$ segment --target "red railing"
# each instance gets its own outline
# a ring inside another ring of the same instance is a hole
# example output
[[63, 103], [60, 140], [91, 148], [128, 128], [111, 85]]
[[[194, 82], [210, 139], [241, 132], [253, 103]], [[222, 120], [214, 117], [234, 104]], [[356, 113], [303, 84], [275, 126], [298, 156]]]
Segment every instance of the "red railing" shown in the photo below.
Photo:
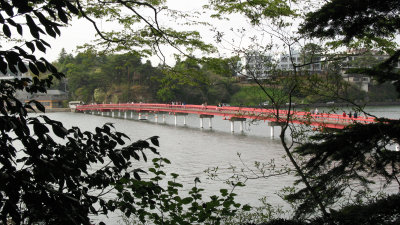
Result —
[[[272, 109], [256, 108], [243, 107], [221, 106], [223, 107], [215, 106], [193, 105], [180, 105], [148, 103], [126, 103], [122, 104], [103, 104], [81, 105], [76, 107], [76, 111], [110, 111], [114, 110], [123, 111], [136, 111], [163, 112], [176, 114], [183, 113], [203, 115], [212, 115], [226, 117], [230, 119], [234, 117], [239, 118], [246, 118], [250, 119], [274, 121], [283, 122], [287, 120], [289, 111], [285, 110], [281, 110], [277, 111]], [[358, 116], [357, 118], [345, 116], [338, 114], [323, 113], [317, 114], [313, 114], [309, 112], [297, 111], [291, 111], [289, 117], [291, 122], [302, 124], [307, 123], [314, 126], [321, 126], [333, 128], [342, 128], [349, 124], [358, 123], [370, 123], [374, 122], [374, 117], [366, 117]]]

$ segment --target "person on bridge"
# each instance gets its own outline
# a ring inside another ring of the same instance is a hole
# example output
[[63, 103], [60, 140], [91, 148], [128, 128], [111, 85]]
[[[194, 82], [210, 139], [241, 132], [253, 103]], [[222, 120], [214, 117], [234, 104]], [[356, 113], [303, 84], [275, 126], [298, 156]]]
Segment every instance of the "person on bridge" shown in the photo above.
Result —
[[353, 115], [354, 118], [357, 118], [358, 116], [357, 111], [355, 111]]
[[342, 116], [345, 117], [346, 117], [346, 114], [344, 110]]

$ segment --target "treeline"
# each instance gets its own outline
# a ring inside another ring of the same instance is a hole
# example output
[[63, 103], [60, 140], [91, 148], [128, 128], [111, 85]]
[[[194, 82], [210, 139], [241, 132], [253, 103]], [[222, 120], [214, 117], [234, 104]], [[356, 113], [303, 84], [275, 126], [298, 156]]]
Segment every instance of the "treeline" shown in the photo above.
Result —
[[[210, 104], [216, 104], [222, 102], [230, 102], [230, 97], [240, 89], [234, 77], [234, 69], [237, 59], [233, 58], [227, 59], [204, 58], [201, 62], [189, 59], [182, 61], [177, 61], [175, 67], [167, 69], [161, 66], [153, 67], [149, 61], [144, 62], [139, 55], [131, 54], [122, 54], [102, 55], [90, 50], [73, 56], [62, 50], [56, 63], [57, 68], [66, 75], [67, 82], [70, 99], [83, 101], [87, 103], [152, 102], [165, 102], [178, 101], [190, 104], [200, 104], [206, 102]], [[64, 84], [55, 84], [61, 86]]]

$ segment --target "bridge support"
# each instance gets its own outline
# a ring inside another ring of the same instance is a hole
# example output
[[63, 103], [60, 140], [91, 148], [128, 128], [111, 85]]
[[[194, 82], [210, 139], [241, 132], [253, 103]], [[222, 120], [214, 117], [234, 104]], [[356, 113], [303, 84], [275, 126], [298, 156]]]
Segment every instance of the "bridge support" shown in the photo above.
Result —
[[165, 120], [165, 114], [162, 115], [163, 123], [167, 122]]
[[174, 123], [176, 127], [177, 125], [177, 115], [175, 113], [174, 118], [175, 123]]
[[112, 117], [115, 117], [115, 111], [112, 111]]
[[104, 112], [102, 110], [101, 115], [102, 116], [104, 116]]
[[212, 117], [213, 119], [214, 115], [208, 115], [202, 114], [198, 117], [200, 117], [200, 128], [203, 128], [203, 118], [209, 118], [209, 128], [212, 128]]
[[95, 113], [95, 111], [91, 111], [91, 114], [94, 115]]
[[270, 134], [271, 138], [272, 138], [276, 137], [274, 135], [274, 127], [276, 126], [280, 126], [284, 123], [280, 122], [268, 122], [268, 124], [270, 127]]
[[186, 121], [187, 115], [184, 115], [183, 118], [183, 125], [186, 126]]
[[121, 111], [118, 111], [118, 116], [120, 119], [121, 115]]
[[158, 116], [157, 112], [154, 116], [155, 120], [155, 123], [158, 123]]
[[139, 120], [143, 119], [141, 117], [141, 113], [139, 112], [138, 116], [138, 120]]
[[234, 133], [234, 122], [236, 121], [240, 121], [240, 131], [243, 132], [243, 122], [246, 121], [246, 118], [232, 117], [231, 119], [230, 117], [231, 128], [231, 132]]
[[124, 114], [124, 119], [127, 119], [127, 111], [125, 111]]
[[133, 119], [133, 111], [131, 111], [131, 113], [130, 118]]
[[148, 120], [149, 114], [147, 112], [145, 115], [145, 119]]

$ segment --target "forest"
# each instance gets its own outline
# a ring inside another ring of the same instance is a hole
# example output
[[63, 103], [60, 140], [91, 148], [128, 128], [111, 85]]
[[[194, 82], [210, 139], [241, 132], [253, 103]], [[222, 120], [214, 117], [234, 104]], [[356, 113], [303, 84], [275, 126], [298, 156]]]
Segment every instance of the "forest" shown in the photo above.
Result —
[[[268, 100], [263, 92], [251, 80], [239, 76], [242, 69], [238, 64], [239, 56], [228, 58], [204, 58], [200, 60], [187, 59], [176, 63], [172, 68], [165, 68], [161, 65], [153, 66], [149, 60], [144, 62], [138, 54], [116, 54], [106, 55], [98, 53], [92, 50], [79, 53], [75, 56], [66, 53], [64, 49], [60, 52], [58, 60], [54, 64], [62, 73], [66, 74], [66, 78], [55, 82], [52, 88], [63, 90], [67, 87], [69, 94], [70, 100], [78, 100], [89, 103], [153, 102], [163, 103], [172, 102], [179, 102], [193, 104], [207, 103], [216, 105], [223, 102], [232, 105], [258, 106]], [[394, 87], [388, 83], [382, 84], [371, 82], [368, 92], [362, 91], [359, 87], [347, 83], [348, 87], [342, 94], [354, 101], [367, 103], [372, 102], [391, 102], [397, 100], [397, 94]], [[345, 101], [327, 96], [319, 96], [308, 93], [299, 93], [294, 100], [297, 104], [305, 104], [324, 103], [334, 101], [339, 103]], [[346, 83], [346, 79], [342, 79], [340, 73], [336, 71], [341, 83]], [[274, 73], [283, 73], [277, 69]], [[269, 86], [270, 92], [274, 86]], [[327, 68], [326, 74], [330, 72]]]

